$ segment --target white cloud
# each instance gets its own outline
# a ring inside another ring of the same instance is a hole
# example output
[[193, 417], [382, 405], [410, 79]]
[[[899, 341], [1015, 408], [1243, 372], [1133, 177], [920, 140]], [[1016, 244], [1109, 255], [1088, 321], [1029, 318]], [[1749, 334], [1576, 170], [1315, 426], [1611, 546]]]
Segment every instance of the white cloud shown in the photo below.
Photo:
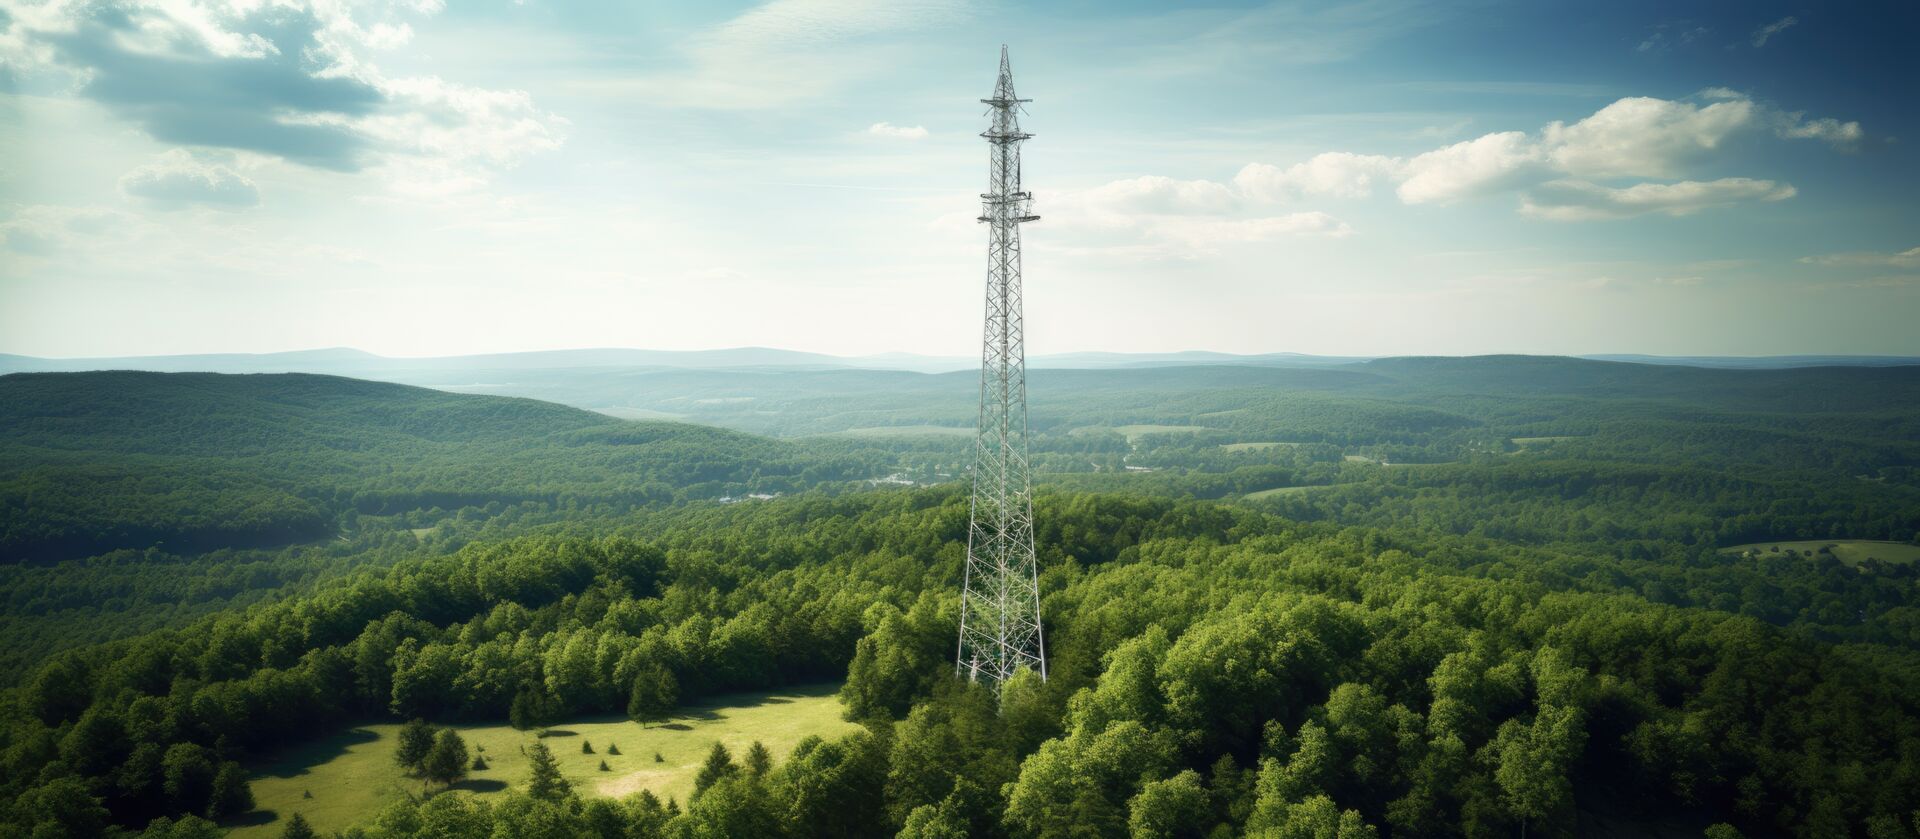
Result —
[[1920, 267], [1920, 246], [1900, 252], [1848, 252], [1805, 257], [1798, 261], [1807, 264], [1846, 266], [1873, 266]]
[[[1157, 176], [1146, 176], [1115, 181], [1089, 189], [1042, 192], [1036, 202], [1046, 221], [1049, 235], [1065, 234], [1072, 250], [1144, 258], [1190, 258], [1215, 252], [1222, 247], [1298, 237], [1343, 237], [1354, 232], [1350, 226], [1324, 211], [1305, 211], [1276, 215], [1258, 213], [1265, 200], [1247, 196], [1238, 186], [1205, 180], [1183, 180]], [[955, 214], [953, 224], [966, 221]]]
[[1757, 105], [1748, 98], [1725, 99], [1700, 108], [1688, 102], [1632, 96], [1615, 102], [1570, 126], [1556, 121], [1545, 127], [1542, 138], [1556, 169], [1580, 177], [1672, 177], [1686, 163], [1720, 146], [1730, 135], [1754, 123]]
[[119, 188], [125, 194], [164, 209], [197, 206], [234, 210], [250, 208], [259, 205], [259, 191], [251, 180], [224, 165], [201, 163], [184, 149], [174, 149], [162, 155], [152, 163], [131, 170], [119, 179]]
[[[1189, 206], [1199, 194], [1250, 205], [1292, 201], [1305, 197], [1360, 198], [1391, 182], [1399, 199], [1405, 204], [1447, 204], [1476, 196], [1521, 190], [1557, 177], [1561, 182], [1542, 188], [1525, 205], [1531, 214], [1558, 219], [1610, 218], [1652, 212], [1680, 215], [1711, 206], [1792, 197], [1793, 187], [1748, 178], [1600, 186], [1593, 182], [1627, 178], [1682, 178], [1688, 169], [1722, 151], [1733, 137], [1768, 130], [1783, 139], [1818, 139], [1844, 149], [1864, 136], [1860, 124], [1827, 118], [1806, 120], [1800, 112], [1783, 112], [1728, 88], [1707, 88], [1697, 96], [1706, 103], [1645, 97], [1624, 97], [1575, 122], [1552, 121], [1536, 133], [1516, 131], [1495, 132], [1405, 158], [1344, 152], [1326, 152], [1285, 168], [1265, 163], [1247, 164], [1226, 186], [1209, 182], [1138, 179], [1128, 189], [1165, 196], [1184, 195]], [[1105, 189], [1118, 195], [1118, 183]]]
[[418, 196], [449, 195], [485, 186], [493, 172], [514, 167], [533, 155], [562, 147], [570, 121], [537, 108], [525, 91], [478, 88], [450, 82], [434, 76], [384, 80], [380, 87], [399, 108], [349, 122], [353, 130], [377, 142], [387, 153], [380, 169], [394, 191]]
[[1159, 176], [1145, 176], [1116, 181], [1081, 193], [1081, 201], [1102, 211], [1139, 214], [1219, 214], [1232, 212], [1240, 206], [1241, 200], [1227, 185], [1205, 180], [1180, 180]]
[[1787, 16], [1757, 29], [1751, 35], [1751, 45], [1756, 48], [1764, 47], [1769, 39], [1789, 28], [1798, 24], [1797, 17]]
[[1461, 142], [1413, 157], [1405, 169], [1406, 177], [1396, 192], [1402, 201], [1409, 204], [1452, 202], [1465, 197], [1511, 187], [1541, 162], [1540, 149], [1522, 132], [1500, 132]]
[[1655, 213], [1676, 216], [1691, 214], [1705, 208], [1759, 201], [1777, 201], [1792, 197], [1797, 191], [1791, 186], [1770, 181], [1745, 178], [1725, 178], [1713, 181], [1683, 181], [1675, 183], [1643, 183], [1623, 188], [1611, 188], [1584, 181], [1562, 180], [1542, 184], [1528, 191], [1523, 198], [1522, 212], [1536, 217], [1564, 221], [1615, 219]]
[[1161, 250], [1187, 256], [1226, 244], [1262, 241], [1285, 236], [1347, 236], [1353, 228], [1324, 212], [1311, 211], [1279, 216], [1263, 215], [1263, 208], [1312, 198], [1361, 199], [1390, 184], [1404, 204], [1447, 204], [1482, 195], [1520, 191], [1523, 214], [1560, 221], [1616, 219], [1649, 214], [1683, 216], [1714, 207], [1785, 200], [1797, 194], [1793, 185], [1742, 177], [1619, 184], [1595, 183], [1619, 178], [1674, 177], [1720, 149], [1734, 135], [1772, 125], [1779, 137], [1857, 138], [1858, 125], [1777, 112], [1736, 91], [1715, 87], [1700, 94], [1707, 104], [1642, 97], [1622, 98], [1573, 123], [1552, 122], [1536, 134], [1518, 131], [1495, 132], [1405, 158], [1331, 151], [1285, 167], [1262, 163], [1246, 164], [1227, 182], [1148, 175], [1042, 196], [1051, 224], [1078, 236], [1103, 239], [1109, 249], [1156, 242]]
[[1882, 275], [1853, 280], [1811, 282], [1800, 287], [1800, 291], [1826, 293], [1838, 289], [1861, 290], [1895, 290], [1920, 289], [1920, 275], [1906, 274], [1908, 275]]
[[871, 125], [866, 132], [872, 135], [890, 138], [913, 140], [925, 139], [930, 133], [922, 126], [896, 126], [889, 122], [882, 121]]
[[1637, 51], [1645, 53], [1659, 53], [1687, 46], [1711, 34], [1711, 30], [1706, 27], [1690, 25], [1686, 20], [1674, 23], [1664, 23], [1654, 26], [1647, 36], [1636, 47]]
[[1800, 113], [1787, 114], [1775, 132], [1784, 139], [1817, 139], [1841, 149], [1851, 148], [1865, 135], [1859, 122], [1850, 121], [1844, 122], [1830, 118], [1824, 118], [1802, 121]]
[[1294, 237], [1344, 237], [1354, 232], [1347, 224], [1324, 212], [1308, 211], [1277, 216], [1236, 219], [1191, 219], [1163, 220], [1154, 232], [1158, 235], [1200, 249], [1225, 244], [1242, 244]]
[[476, 88], [433, 77], [389, 77], [371, 60], [374, 53], [403, 46], [413, 37], [406, 17], [437, 13], [440, 0], [229, 2], [186, 0], [160, 3], [108, 0], [98, 4], [51, 4], [11, 18], [0, 43], [26, 45], [34, 73], [64, 73], [74, 81], [78, 96], [93, 100], [161, 142], [188, 148], [223, 148], [258, 152], [316, 168], [348, 172], [403, 164], [447, 171], [466, 181], [484, 183], [493, 171], [559, 146], [567, 121], [536, 109], [525, 92]]
[[1393, 157], [1329, 151], [1285, 169], [1262, 163], [1249, 164], [1233, 177], [1234, 187], [1252, 198], [1268, 201], [1288, 201], [1303, 197], [1359, 198], [1368, 196], [1376, 182], [1395, 178], [1402, 163]]

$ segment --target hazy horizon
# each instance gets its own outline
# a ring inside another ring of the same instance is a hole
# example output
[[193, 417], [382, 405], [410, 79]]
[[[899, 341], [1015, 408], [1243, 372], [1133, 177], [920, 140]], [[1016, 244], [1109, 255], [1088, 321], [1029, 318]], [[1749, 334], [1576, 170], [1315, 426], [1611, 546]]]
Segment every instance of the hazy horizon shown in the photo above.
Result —
[[767, 345], [840, 355], [972, 355], [978, 342], [985, 233], [975, 223], [986, 160], [981, 107], [1004, 42], [1028, 108], [1025, 177], [1042, 220], [1026, 227], [1028, 351], [1410, 354], [1920, 355], [1920, 153], [1914, 5], [1654, 4], [1555, 9], [1526, 3], [1226, 2], [1199, 8], [802, 0], [708, 4], [67, 4], [0, 1], [0, 353], [93, 358], [354, 346], [387, 356], [436, 356], [618, 345], [668, 350]]
[[[973, 363], [975, 357], [959, 353], [922, 353], [895, 350], [853, 354], [841, 354], [789, 347], [741, 345], [676, 349], [630, 346], [583, 346], [463, 353], [403, 354], [377, 353], [351, 346], [306, 347], [286, 350], [244, 351], [222, 351], [112, 355], [47, 356], [0, 351], [0, 355], [47, 361], [125, 360], [233, 356], [264, 357], [353, 353], [390, 361], [430, 360], [500, 356], [610, 352], [691, 355], [758, 352], [813, 356], [849, 361], [875, 361], [893, 357], [918, 359], [931, 362]], [[1031, 359], [1063, 359], [1080, 356], [1155, 357], [1184, 356], [1209, 356], [1252, 359], [1293, 356], [1308, 359], [1340, 359], [1365, 360], [1413, 357], [1462, 358], [1508, 356], [1559, 357], [1592, 360], [1608, 360], [1640, 358], [1670, 360], [1703, 359], [1736, 360], [1796, 359], [1807, 358], [1920, 360], [1920, 354], [1878, 353], [1784, 353], [1763, 355], [1741, 354], [1667, 354], [1632, 352], [1540, 353], [1516, 352], [1458, 353], [1417, 352], [1388, 354], [1323, 354], [1284, 350], [1233, 352], [1203, 348], [1191, 348], [1161, 351], [1132, 351], [1091, 348], [1028, 354]]]

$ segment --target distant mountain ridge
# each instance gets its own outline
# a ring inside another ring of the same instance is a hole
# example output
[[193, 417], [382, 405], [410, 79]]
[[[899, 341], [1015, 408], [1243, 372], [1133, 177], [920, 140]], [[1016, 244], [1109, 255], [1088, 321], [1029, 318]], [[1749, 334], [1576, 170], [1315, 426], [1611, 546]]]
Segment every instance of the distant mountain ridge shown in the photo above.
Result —
[[[604, 368], [719, 370], [727, 369], [890, 370], [924, 373], [946, 373], [977, 368], [978, 359], [899, 353], [844, 356], [762, 347], [682, 351], [623, 348], [593, 348], [429, 357], [389, 357], [345, 347], [259, 354], [231, 353], [116, 357], [51, 358], [0, 353], [0, 374], [19, 372], [72, 372], [106, 370], [138, 370], [158, 372], [315, 373], [441, 386], [484, 383], [450, 381], [461, 374]], [[1325, 356], [1296, 353], [1238, 354], [1196, 350], [1164, 353], [1076, 352], [1032, 356], [1027, 366], [1036, 369], [1112, 369], [1185, 366], [1334, 367], [1394, 358], [1386, 356]], [[1877, 367], [1920, 365], [1920, 356], [1793, 355], [1783, 356], [1661, 356], [1638, 354], [1577, 355], [1581, 359], [1624, 363], [1728, 369], [1779, 369], [1826, 366]]]
[[1920, 365], [1920, 357], [1903, 356], [1812, 355], [1762, 356], [1661, 356], [1634, 354], [1583, 355], [1586, 359], [1617, 362], [1733, 369], [1773, 369], [1838, 366], [1849, 367], [1878, 367]]

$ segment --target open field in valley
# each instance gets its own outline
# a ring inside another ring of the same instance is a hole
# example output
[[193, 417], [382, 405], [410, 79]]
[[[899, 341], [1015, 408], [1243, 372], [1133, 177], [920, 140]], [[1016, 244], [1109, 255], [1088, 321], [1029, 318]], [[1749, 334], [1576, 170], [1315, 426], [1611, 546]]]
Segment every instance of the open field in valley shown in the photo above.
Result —
[[[583, 796], [621, 797], [644, 789], [685, 803], [692, 790], [694, 775], [717, 740], [740, 758], [754, 741], [762, 742], [780, 762], [806, 736], [837, 737], [857, 728], [844, 720], [834, 684], [723, 696], [681, 710], [671, 722], [644, 727], [623, 717], [606, 716], [565, 722], [549, 728], [544, 739], [566, 777]], [[355, 727], [288, 752], [272, 763], [256, 767], [252, 784], [257, 809], [229, 835], [241, 839], [277, 837], [292, 813], [301, 812], [323, 835], [364, 821], [393, 799], [423, 792], [423, 781], [406, 775], [394, 761], [398, 724], [388, 723]], [[536, 733], [499, 725], [455, 726], [473, 753], [484, 755], [489, 765], [455, 786], [466, 794], [489, 796], [525, 786], [530, 772], [525, 749], [542, 740]], [[592, 744], [593, 754], [582, 753], [582, 743]], [[617, 746], [621, 754], [608, 755], [608, 746]], [[603, 759], [611, 771], [598, 770]]]

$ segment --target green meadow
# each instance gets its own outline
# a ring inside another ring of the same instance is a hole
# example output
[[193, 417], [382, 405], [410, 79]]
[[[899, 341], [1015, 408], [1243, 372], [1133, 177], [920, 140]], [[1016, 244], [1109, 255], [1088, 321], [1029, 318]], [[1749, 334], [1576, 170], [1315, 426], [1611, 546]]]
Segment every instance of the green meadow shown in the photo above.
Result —
[[1130, 443], [1138, 442], [1142, 436], [1153, 434], [1173, 434], [1205, 432], [1215, 430], [1204, 426], [1186, 425], [1139, 424], [1115, 426], [1111, 429], [1126, 437]]
[[[509, 788], [524, 788], [529, 776], [528, 748], [544, 739], [566, 777], [583, 796], [621, 797], [644, 789], [685, 803], [692, 790], [694, 776], [715, 742], [722, 743], [739, 758], [755, 740], [764, 744], [779, 762], [806, 736], [838, 737], [857, 728], [844, 720], [835, 684], [721, 696], [699, 705], [683, 707], [672, 721], [644, 727], [623, 717], [593, 717], [553, 725], [541, 735], [503, 725], [453, 726], [466, 741], [470, 752], [484, 757], [489, 766], [455, 785], [455, 793], [494, 797]], [[237, 839], [277, 837], [293, 812], [301, 813], [323, 834], [363, 822], [391, 801], [428, 792], [425, 782], [406, 774], [394, 761], [398, 723], [359, 726], [316, 741], [255, 769], [252, 785], [257, 810], [230, 834]]]
[[1920, 561], [1920, 545], [1899, 542], [1868, 540], [1801, 540], [1754, 543], [1735, 546], [1722, 549], [1722, 553], [1747, 554], [1785, 553], [1789, 551], [1809, 557], [1826, 552], [1850, 567], [1870, 558], [1893, 563], [1908, 563]]
[[928, 436], [941, 437], [971, 437], [976, 431], [971, 427], [942, 426], [922, 424], [918, 425], [879, 426], [852, 428], [826, 435], [873, 438], [920, 437]]
[[1294, 442], [1239, 442], [1235, 443], [1223, 444], [1222, 448], [1230, 452], [1250, 451], [1280, 447], [1291, 447], [1301, 445]]

